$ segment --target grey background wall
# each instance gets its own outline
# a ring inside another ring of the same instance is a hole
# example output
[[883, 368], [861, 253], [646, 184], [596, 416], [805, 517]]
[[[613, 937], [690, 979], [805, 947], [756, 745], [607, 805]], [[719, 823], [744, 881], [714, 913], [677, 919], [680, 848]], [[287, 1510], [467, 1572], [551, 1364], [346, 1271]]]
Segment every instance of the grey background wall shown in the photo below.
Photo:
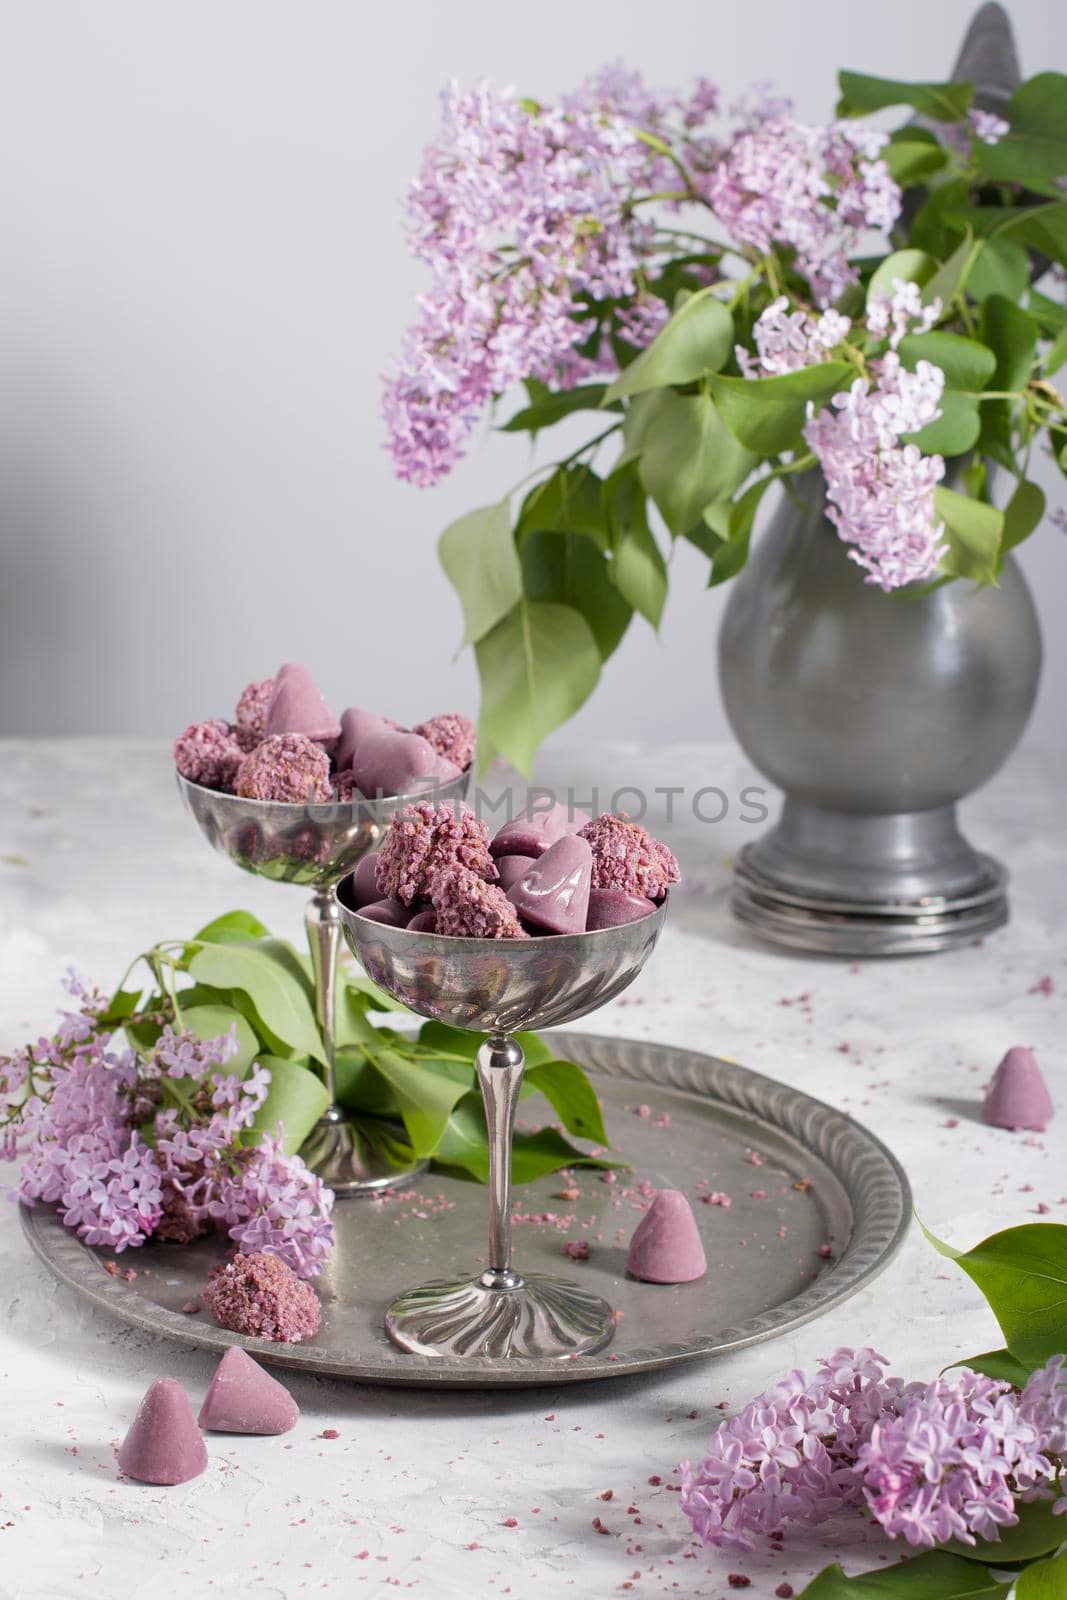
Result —
[[[423, 278], [401, 243], [401, 197], [438, 120], [437, 92], [448, 78], [489, 78], [549, 99], [607, 58], [621, 56], [664, 85], [706, 72], [732, 96], [752, 79], [776, 79], [812, 119], [828, 114], [838, 64], [906, 78], [947, 71], [972, 8], [968, 0], [810, 0], [809, 5], [682, 0], [654, 9], [638, 0], [452, 0], [383, 5], [297, 0], [4, 0], [0, 78], [0, 732], [172, 734], [193, 717], [226, 712], [243, 682], [294, 656], [313, 666], [334, 701], [367, 700], [404, 719], [477, 702], [472, 663], [452, 660], [459, 612], [433, 555], [437, 532], [456, 514], [496, 497], [530, 468], [528, 445], [511, 437], [485, 438], [443, 488], [421, 492], [394, 481], [378, 423], [378, 387]], [[700, 739], [724, 732], [712, 661], [721, 596], [703, 591], [704, 562], [688, 548], [676, 551], [671, 598], [660, 639], [638, 623], [572, 733]], [[1045, 621], [1048, 668], [1032, 736], [1062, 742], [1066, 652], [1060, 624], [1067, 539], [1048, 527], [1023, 552]], [[1067, 10], [1046, 0], [1013, 0], [1024, 71], [1067, 66]], [[1049, 465], [1044, 484], [1062, 502], [1063, 482]]]

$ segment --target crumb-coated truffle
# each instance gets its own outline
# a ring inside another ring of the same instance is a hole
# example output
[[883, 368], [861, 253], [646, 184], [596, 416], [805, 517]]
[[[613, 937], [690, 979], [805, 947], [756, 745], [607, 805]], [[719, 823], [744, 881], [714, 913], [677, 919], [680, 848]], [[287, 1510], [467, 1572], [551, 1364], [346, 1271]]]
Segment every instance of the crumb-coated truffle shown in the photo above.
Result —
[[660, 900], [669, 885], [678, 881], [680, 876], [678, 862], [670, 850], [636, 823], [610, 814], [602, 814], [582, 828], [579, 835], [590, 843], [593, 854], [592, 884], [596, 889], [613, 888], [654, 900]]
[[297, 1342], [317, 1334], [321, 1319], [320, 1304], [314, 1290], [277, 1256], [258, 1252], [246, 1255], [239, 1252], [231, 1261], [218, 1264], [211, 1272], [199, 1298], [203, 1306], [222, 1327], [247, 1336], [284, 1342]]
[[395, 814], [380, 846], [376, 871], [377, 888], [381, 895], [398, 899], [407, 905], [420, 898], [430, 898], [434, 881], [445, 866], [459, 866], [490, 882], [496, 879], [496, 868], [490, 855], [488, 829], [470, 807], [419, 801], [400, 808]]
[[215, 718], [191, 724], [174, 742], [173, 753], [175, 764], [181, 775], [190, 781], [209, 788], [232, 792], [237, 771], [244, 756], [233, 729], [222, 719]]
[[332, 791], [333, 797], [337, 802], [349, 803], [359, 792], [352, 770], [336, 772], [332, 778]]
[[250, 682], [242, 692], [235, 709], [235, 732], [237, 741], [245, 752], [250, 751], [266, 737], [266, 714], [275, 683], [274, 676], [261, 680]]
[[244, 798], [295, 803], [326, 803], [332, 798], [329, 758], [324, 750], [309, 738], [300, 734], [281, 734], [268, 737], [242, 759], [237, 772], [236, 793]]
[[471, 719], [460, 713], [449, 713], [433, 717], [415, 727], [412, 731], [424, 738], [439, 755], [452, 762], [462, 770], [470, 765], [475, 752], [476, 732], [475, 725]]
[[462, 866], [448, 866], [438, 873], [433, 883], [431, 896], [436, 918], [435, 932], [441, 935], [495, 939], [528, 938], [515, 909], [502, 889]]

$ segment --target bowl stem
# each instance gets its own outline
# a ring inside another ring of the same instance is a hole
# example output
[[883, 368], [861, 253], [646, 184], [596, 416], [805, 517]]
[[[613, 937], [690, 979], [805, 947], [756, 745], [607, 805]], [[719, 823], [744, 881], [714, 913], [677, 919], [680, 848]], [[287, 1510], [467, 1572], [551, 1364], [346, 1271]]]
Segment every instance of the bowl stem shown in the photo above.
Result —
[[520, 1287], [523, 1280], [511, 1268], [511, 1166], [513, 1134], [525, 1062], [523, 1048], [512, 1036], [502, 1033], [488, 1036], [478, 1049], [477, 1072], [487, 1120], [489, 1177], [489, 1268], [481, 1280], [487, 1289], [510, 1289]]

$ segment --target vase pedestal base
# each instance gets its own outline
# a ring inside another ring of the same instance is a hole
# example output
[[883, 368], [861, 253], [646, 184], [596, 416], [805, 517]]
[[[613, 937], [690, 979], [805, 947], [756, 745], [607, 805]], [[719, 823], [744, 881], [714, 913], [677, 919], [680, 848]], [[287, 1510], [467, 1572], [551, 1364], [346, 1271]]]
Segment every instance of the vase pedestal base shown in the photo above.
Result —
[[931, 953], [962, 945], [1006, 923], [1009, 914], [1005, 871], [995, 860], [972, 849], [959, 830], [953, 805], [912, 813], [876, 814], [843, 813], [786, 798], [779, 823], [767, 836], [744, 848], [736, 862], [732, 902], [736, 917], [769, 940], [803, 950], [860, 957]]

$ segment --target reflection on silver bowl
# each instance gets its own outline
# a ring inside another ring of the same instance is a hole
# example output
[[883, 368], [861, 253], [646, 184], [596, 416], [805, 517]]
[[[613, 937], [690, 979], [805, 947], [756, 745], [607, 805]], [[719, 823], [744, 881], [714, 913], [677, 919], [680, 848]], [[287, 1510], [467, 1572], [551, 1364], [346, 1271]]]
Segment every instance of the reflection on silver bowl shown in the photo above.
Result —
[[[332, 886], [377, 847], [394, 813], [414, 799], [429, 798], [455, 805], [466, 795], [470, 769], [451, 782], [421, 794], [320, 804], [298, 804], [254, 800], [205, 788], [176, 773], [179, 792], [208, 842], [245, 871], [263, 877], [313, 889], [304, 917], [314, 973], [316, 1013], [328, 1063], [325, 1082], [332, 1102], [301, 1150], [306, 1163], [339, 1195], [371, 1194], [409, 1180], [427, 1164], [398, 1161], [390, 1149], [396, 1138], [373, 1141], [348, 1121], [335, 1099], [335, 990], [341, 926]], [[395, 1136], [403, 1131], [390, 1125], [384, 1131]]]
[[[411, 795], [368, 800], [356, 795], [351, 801], [316, 804], [300, 804], [255, 800], [205, 788], [177, 774], [178, 789], [208, 842], [245, 871], [271, 879], [314, 887], [331, 887], [354, 868], [365, 855], [375, 850], [394, 813], [401, 807], [427, 795]], [[469, 771], [449, 783], [427, 792], [440, 803], [456, 803], [466, 794]]]

